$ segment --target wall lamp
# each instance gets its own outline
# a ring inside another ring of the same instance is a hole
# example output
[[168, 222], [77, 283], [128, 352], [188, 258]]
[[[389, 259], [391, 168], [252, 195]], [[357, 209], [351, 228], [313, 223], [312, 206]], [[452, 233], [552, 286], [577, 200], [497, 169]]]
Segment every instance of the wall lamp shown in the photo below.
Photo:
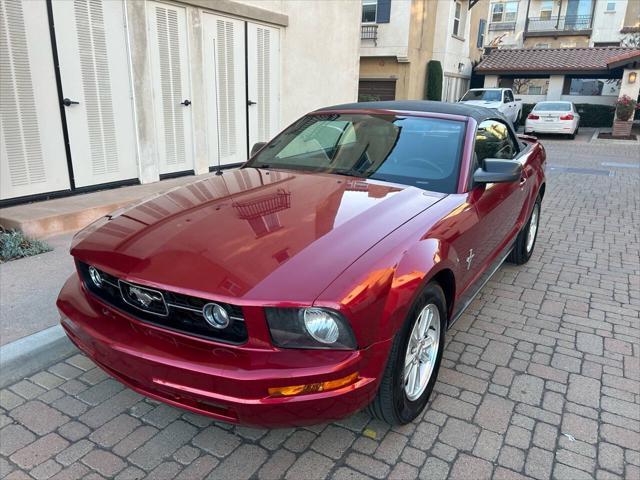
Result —
[[628, 83], [632, 84], [636, 82], [637, 78], [637, 72], [629, 72], [628, 79]]

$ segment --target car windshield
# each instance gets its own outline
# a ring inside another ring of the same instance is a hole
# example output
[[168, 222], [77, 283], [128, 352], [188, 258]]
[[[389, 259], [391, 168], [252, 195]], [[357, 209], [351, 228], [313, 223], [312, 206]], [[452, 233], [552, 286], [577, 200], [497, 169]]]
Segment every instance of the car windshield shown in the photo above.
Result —
[[571, 103], [567, 102], [550, 102], [546, 103], [538, 103], [533, 109], [538, 112], [543, 111], [560, 111], [564, 112], [572, 110]]
[[502, 101], [502, 92], [499, 90], [469, 90], [463, 97], [460, 101], [475, 101], [479, 100], [488, 101]]
[[404, 184], [438, 192], [451, 193], [456, 190], [465, 126], [464, 121], [385, 114], [312, 114], [303, 118], [288, 128], [271, 142], [247, 163], [246, 167], [287, 169], [347, 175]]

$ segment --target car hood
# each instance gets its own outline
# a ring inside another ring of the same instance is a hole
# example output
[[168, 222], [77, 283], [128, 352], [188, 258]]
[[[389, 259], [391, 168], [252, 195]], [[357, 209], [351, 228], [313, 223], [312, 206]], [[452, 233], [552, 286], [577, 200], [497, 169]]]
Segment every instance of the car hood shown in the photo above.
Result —
[[469, 105], [480, 106], [486, 108], [496, 109], [500, 107], [502, 104], [502, 102], [498, 101], [473, 100], [470, 100], [466, 101], [460, 102]]
[[77, 258], [127, 280], [188, 294], [247, 304], [254, 302], [312, 302], [324, 288], [362, 254], [395, 229], [445, 196], [406, 186], [333, 175], [244, 168], [226, 171], [220, 176], [212, 175], [123, 209], [92, 224], [75, 237], [71, 253]]

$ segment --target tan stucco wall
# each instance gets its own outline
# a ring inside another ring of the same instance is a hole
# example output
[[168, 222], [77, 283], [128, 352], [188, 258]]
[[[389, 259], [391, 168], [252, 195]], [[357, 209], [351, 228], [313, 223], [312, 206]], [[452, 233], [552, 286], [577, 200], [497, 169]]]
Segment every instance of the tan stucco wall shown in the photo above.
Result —
[[435, 13], [440, 2], [435, 2], [432, 0], [412, 0], [411, 9], [411, 21], [409, 35], [409, 59], [411, 66], [409, 73], [408, 83], [406, 91], [406, 96], [402, 99], [424, 99], [424, 89], [427, 63], [432, 57], [436, 16]]
[[[473, 7], [469, 13], [468, 20], [470, 22], [469, 45], [469, 57], [472, 62], [478, 61], [482, 55], [483, 49], [477, 47], [477, 39], [480, 19], [488, 20], [489, 0], [479, 0]], [[485, 39], [487, 38], [488, 28], [488, 22], [485, 28]]]
[[364, 57], [360, 59], [360, 79], [396, 79], [396, 99], [407, 99], [408, 91], [410, 63], [398, 63], [395, 57]]
[[636, 0], [629, 0], [627, 4], [623, 27], [640, 27], [640, 1]]

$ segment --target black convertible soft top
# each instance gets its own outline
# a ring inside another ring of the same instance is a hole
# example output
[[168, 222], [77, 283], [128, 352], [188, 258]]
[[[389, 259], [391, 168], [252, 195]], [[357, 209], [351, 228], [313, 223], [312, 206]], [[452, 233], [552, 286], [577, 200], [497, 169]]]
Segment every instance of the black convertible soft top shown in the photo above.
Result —
[[458, 103], [450, 103], [434, 101], [418, 100], [403, 100], [401, 101], [384, 101], [353, 103], [337, 105], [319, 109], [316, 111], [335, 110], [387, 110], [408, 111], [438, 113], [464, 116], [473, 118], [479, 123], [484, 120], [492, 118], [502, 118], [502, 115], [497, 111], [482, 107]]

